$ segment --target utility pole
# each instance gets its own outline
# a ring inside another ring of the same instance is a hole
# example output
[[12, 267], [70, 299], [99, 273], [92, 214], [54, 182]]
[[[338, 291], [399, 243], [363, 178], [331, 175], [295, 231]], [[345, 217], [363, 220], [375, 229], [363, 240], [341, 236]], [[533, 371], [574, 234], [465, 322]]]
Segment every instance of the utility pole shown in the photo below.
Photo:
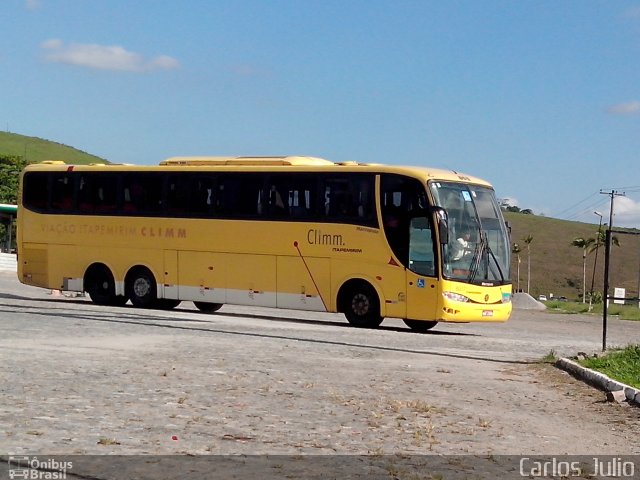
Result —
[[609, 275], [610, 253], [610, 245], [611, 243], [614, 201], [615, 196], [625, 196], [624, 192], [621, 193], [615, 190], [611, 190], [610, 192], [605, 192], [601, 190], [599, 194], [605, 194], [610, 196], [610, 211], [609, 224], [606, 232], [605, 249], [605, 263], [604, 280], [603, 303], [603, 325], [602, 352], [606, 351], [607, 321], [608, 300], [609, 298], [608, 292], [609, 288]]

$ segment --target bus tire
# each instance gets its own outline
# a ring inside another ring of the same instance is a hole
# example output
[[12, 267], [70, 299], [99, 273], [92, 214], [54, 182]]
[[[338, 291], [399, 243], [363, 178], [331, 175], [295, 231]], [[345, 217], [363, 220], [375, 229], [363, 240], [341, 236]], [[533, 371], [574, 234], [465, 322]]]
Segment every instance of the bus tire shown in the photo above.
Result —
[[125, 305], [128, 301], [128, 297], [126, 296], [116, 295], [112, 300], [110, 303], [111, 306], [117, 306], [121, 307]]
[[158, 309], [163, 310], [171, 310], [177, 307], [181, 302], [180, 300], [172, 299], [157, 299], [157, 300], [154, 306]]
[[85, 290], [89, 295], [93, 303], [100, 305], [120, 305], [119, 300], [124, 299], [123, 305], [127, 301], [126, 297], [115, 296], [115, 283], [114, 278], [109, 268], [102, 264], [94, 264], [87, 269], [83, 281]]
[[157, 301], [157, 285], [153, 275], [146, 267], [137, 267], [130, 271], [125, 280], [127, 295], [134, 307], [141, 308], [153, 308]]
[[438, 324], [438, 321], [425, 321], [417, 320], [403, 319], [404, 323], [412, 330], [416, 332], [420, 332], [422, 333], [426, 332], [430, 330]]
[[350, 324], [355, 327], [362, 328], [376, 328], [382, 323], [383, 319], [380, 313], [380, 302], [376, 290], [369, 284], [365, 282], [355, 282], [345, 288], [341, 295], [341, 309]]
[[218, 303], [214, 303], [194, 301], [195, 302], [193, 302], [197, 309], [204, 313], [213, 313], [219, 310], [223, 305], [224, 304]]

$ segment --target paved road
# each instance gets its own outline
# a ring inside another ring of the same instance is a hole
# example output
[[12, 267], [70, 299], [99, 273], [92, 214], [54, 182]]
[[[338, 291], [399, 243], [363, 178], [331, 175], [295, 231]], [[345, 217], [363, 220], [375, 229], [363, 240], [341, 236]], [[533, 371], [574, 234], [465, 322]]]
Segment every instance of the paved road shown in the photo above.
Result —
[[[640, 442], [630, 441], [640, 430], [639, 409], [630, 406], [605, 403], [603, 395], [538, 360], [552, 350], [563, 356], [600, 350], [600, 318], [520, 311], [506, 324], [439, 325], [431, 334], [413, 334], [398, 320], [386, 320], [378, 331], [349, 328], [342, 316], [226, 306], [216, 315], [200, 314], [188, 302], [171, 312], [95, 306], [83, 298], [53, 297], [45, 291], [20, 285], [10, 274], [0, 272], [0, 451], [9, 454], [307, 454], [600, 454], [623, 455], [640, 453]], [[640, 323], [610, 320], [610, 345], [640, 342]]]

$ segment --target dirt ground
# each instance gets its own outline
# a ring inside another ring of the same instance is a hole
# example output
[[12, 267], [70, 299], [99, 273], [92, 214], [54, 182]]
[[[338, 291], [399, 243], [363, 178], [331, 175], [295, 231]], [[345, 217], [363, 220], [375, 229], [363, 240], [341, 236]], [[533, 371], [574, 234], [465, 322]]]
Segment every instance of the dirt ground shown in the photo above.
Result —
[[[0, 374], [0, 451], [10, 455], [58, 454], [63, 455], [141, 454], [150, 455], [368, 455], [372, 456], [461, 455], [640, 455], [640, 409], [626, 404], [606, 403], [604, 394], [539, 360], [551, 350], [561, 355], [598, 351], [600, 343], [598, 317], [556, 315], [543, 312], [517, 311], [507, 324], [439, 325], [430, 334], [413, 334], [399, 320], [386, 320], [380, 330], [360, 330], [349, 327], [341, 316], [225, 306], [218, 315], [201, 315], [188, 302], [172, 312], [94, 306], [83, 298], [54, 297], [44, 291], [20, 286], [10, 275], [0, 274]], [[610, 320], [611, 344], [640, 343], [640, 323]]]

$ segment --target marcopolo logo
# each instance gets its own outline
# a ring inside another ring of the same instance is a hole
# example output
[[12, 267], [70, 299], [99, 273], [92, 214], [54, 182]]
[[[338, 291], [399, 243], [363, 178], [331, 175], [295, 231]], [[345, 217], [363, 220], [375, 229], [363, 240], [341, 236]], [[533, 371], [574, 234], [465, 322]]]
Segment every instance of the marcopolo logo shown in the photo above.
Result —
[[73, 465], [71, 461], [59, 461], [52, 458], [38, 459], [38, 457], [20, 456], [9, 456], [8, 461], [10, 479], [55, 480], [63, 480], [67, 478], [67, 471], [72, 469]]

